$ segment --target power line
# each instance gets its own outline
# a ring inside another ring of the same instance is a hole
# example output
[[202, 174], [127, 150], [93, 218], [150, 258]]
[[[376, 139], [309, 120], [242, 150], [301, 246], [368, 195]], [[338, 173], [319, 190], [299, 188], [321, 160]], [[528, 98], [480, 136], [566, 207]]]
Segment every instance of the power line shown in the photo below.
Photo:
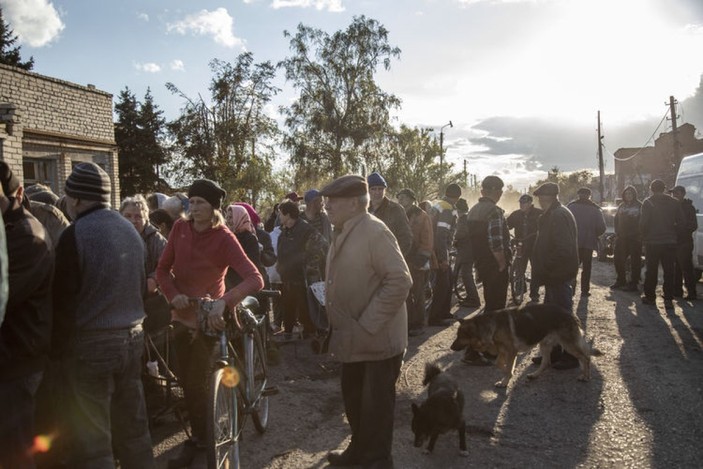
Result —
[[612, 155], [615, 160], [620, 161], [627, 161], [632, 159], [639, 155], [643, 151], [646, 146], [652, 139], [654, 137], [664, 121], [666, 120], [669, 111], [667, 110], [652, 134], [649, 138], [640, 148], [637, 152], [630, 156], [625, 158], [619, 158], [614, 155], [609, 151], [608, 152]]

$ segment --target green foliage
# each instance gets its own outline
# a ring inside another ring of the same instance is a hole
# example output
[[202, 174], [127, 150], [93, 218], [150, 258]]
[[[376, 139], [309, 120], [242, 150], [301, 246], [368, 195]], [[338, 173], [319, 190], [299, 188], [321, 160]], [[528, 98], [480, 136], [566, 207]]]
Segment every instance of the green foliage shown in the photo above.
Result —
[[233, 200], [247, 200], [254, 203], [261, 198], [268, 198], [268, 188], [272, 183], [272, 163], [278, 131], [275, 121], [265, 113], [265, 108], [280, 90], [272, 85], [276, 68], [269, 62], [255, 64], [252, 53], [239, 54], [234, 64], [215, 59], [210, 64], [213, 75], [209, 88], [211, 103], [206, 102], [200, 95], [197, 99], [188, 98], [172, 82], [166, 85], [171, 92], [182, 97], [186, 101], [180, 117], [167, 125], [173, 140], [172, 150], [176, 156], [171, 165], [169, 175], [183, 183], [187, 183], [194, 178], [205, 177], [219, 182]]
[[125, 197], [139, 193], [145, 194], [156, 191], [161, 191], [168, 186], [160, 176], [161, 167], [168, 162], [168, 154], [165, 148], [164, 140], [165, 122], [162, 111], [153, 103], [153, 96], [148, 88], [142, 103], [138, 102], [134, 94], [126, 87], [119, 95], [115, 108], [117, 119], [115, 123], [115, 137], [119, 153], [119, 164], [121, 196]]
[[589, 170], [576, 171], [569, 173], [562, 173], [559, 168], [556, 166], [549, 170], [546, 179], [537, 181], [534, 187], [530, 187], [530, 194], [537, 187], [545, 182], [553, 182], [558, 184], [559, 188], [559, 199], [561, 203], [565, 204], [577, 198], [577, 192], [579, 188], [584, 187], [594, 188], [590, 187], [593, 176], [593, 173]]
[[21, 46], [15, 46], [18, 39], [3, 18], [2, 10], [0, 7], [0, 64], [8, 65], [20, 68], [28, 71], [33, 69], [34, 61], [33, 57], [24, 63], [21, 58], [20, 52]]
[[290, 154], [295, 169], [304, 180], [328, 176], [336, 177], [350, 171], [359, 170], [369, 148], [368, 143], [390, 132], [389, 119], [390, 111], [401, 104], [398, 98], [381, 90], [373, 78], [379, 64], [388, 70], [392, 59], [400, 56], [400, 49], [389, 44], [387, 30], [375, 20], [361, 16], [355, 18], [346, 30], [336, 32], [331, 36], [323, 31], [300, 24], [295, 35], [285, 31], [284, 36], [290, 39], [291, 55], [278, 65], [285, 69], [285, 77], [301, 93], [291, 106], [281, 108], [288, 132], [283, 141]]

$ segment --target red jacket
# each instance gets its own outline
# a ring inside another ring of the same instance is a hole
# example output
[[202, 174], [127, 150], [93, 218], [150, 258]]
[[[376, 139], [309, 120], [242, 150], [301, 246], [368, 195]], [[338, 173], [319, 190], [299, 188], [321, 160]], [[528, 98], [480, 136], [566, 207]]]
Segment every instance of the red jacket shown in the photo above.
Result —
[[[247, 257], [236, 238], [224, 225], [201, 232], [196, 232], [191, 221], [179, 220], [174, 225], [166, 247], [159, 261], [156, 273], [159, 287], [170, 302], [178, 293], [191, 297], [203, 297], [208, 295], [214, 299], [224, 299], [230, 309], [234, 308], [241, 300], [264, 287], [263, 278], [254, 265]], [[243, 280], [234, 288], [226, 293], [224, 280], [228, 267], [232, 267]], [[174, 309], [173, 319], [191, 327], [196, 327], [196, 319], [193, 313]]]

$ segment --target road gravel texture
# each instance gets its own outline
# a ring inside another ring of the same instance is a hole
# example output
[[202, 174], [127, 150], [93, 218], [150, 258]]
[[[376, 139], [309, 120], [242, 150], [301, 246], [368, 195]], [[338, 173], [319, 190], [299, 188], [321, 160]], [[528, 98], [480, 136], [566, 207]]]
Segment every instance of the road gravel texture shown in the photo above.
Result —
[[[675, 301], [673, 310], [666, 311], [660, 296], [656, 306], [642, 305], [638, 293], [609, 290], [614, 277], [612, 262], [593, 262], [591, 297], [575, 297], [575, 311], [589, 340], [603, 355], [593, 357], [591, 382], [577, 382], [578, 370], [549, 370], [537, 379], [529, 382], [525, 376], [533, 367], [529, 358], [537, 355], [537, 349], [519, 356], [515, 376], [506, 390], [493, 387], [501, 375], [497, 367], [470, 367], [460, 361], [462, 354], [449, 350], [458, 326], [427, 328], [423, 335], [411, 338], [397, 387], [393, 457], [398, 468], [703, 468], [703, 302]], [[330, 355], [314, 355], [306, 341], [279, 345], [280, 363], [270, 368], [272, 381], [281, 392], [270, 398], [270, 419], [268, 432], [259, 436], [249, 421], [241, 446], [241, 461], [244, 468], [327, 468], [326, 455], [329, 450], [343, 450], [349, 442], [349, 429], [344, 416], [339, 380], [339, 366]], [[469, 457], [460, 456], [456, 432], [440, 436], [432, 455], [426, 455], [413, 446], [411, 402], [419, 403], [427, 396], [422, 381], [426, 362], [437, 363], [458, 382], [464, 394]], [[186, 435], [173, 422], [153, 429], [159, 467], [164, 467]], [[475, 309], [455, 308], [457, 318], [473, 314]]]

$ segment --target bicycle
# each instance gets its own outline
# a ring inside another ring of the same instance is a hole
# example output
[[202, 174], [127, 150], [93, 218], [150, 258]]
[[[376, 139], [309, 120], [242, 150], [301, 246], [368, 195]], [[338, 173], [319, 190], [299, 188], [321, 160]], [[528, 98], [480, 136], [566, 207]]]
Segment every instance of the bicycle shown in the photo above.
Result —
[[524, 295], [527, 291], [527, 286], [528, 280], [525, 274], [526, 268], [527, 258], [523, 256], [523, 240], [514, 239], [510, 241], [515, 253], [513, 261], [509, 266], [509, 282], [511, 293], [511, 297], [512, 301], [515, 306], [520, 306], [524, 300]]
[[[277, 393], [277, 388], [267, 386], [267, 357], [265, 348], [268, 325], [265, 315], [259, 313], [259, 304], [255, 297], [247, 297], [235, 308], [234, 312], [225, 315], [225, 328], [221, 331], [214, 331], [207, 328], [205, 319], [211, 310], [214, 300], [206, 298], [191, 299], [198, 307], [199, 323], [204, 334], [217, 338], [219, 342], [219, 356], [215, 361], [209, 385], [209, 402], [207, 414], [207, 434], [206, 443], [208, 467], [215, 468], [239, 468], [239, 442], [246, 418], [250, 415], [258, 433], [265, 433], [268, 424], [269, 410], [268, 397]], [[263, 290], [258, 293], [261, 297], [279, 297], [281, 292], [273, 290]]]

